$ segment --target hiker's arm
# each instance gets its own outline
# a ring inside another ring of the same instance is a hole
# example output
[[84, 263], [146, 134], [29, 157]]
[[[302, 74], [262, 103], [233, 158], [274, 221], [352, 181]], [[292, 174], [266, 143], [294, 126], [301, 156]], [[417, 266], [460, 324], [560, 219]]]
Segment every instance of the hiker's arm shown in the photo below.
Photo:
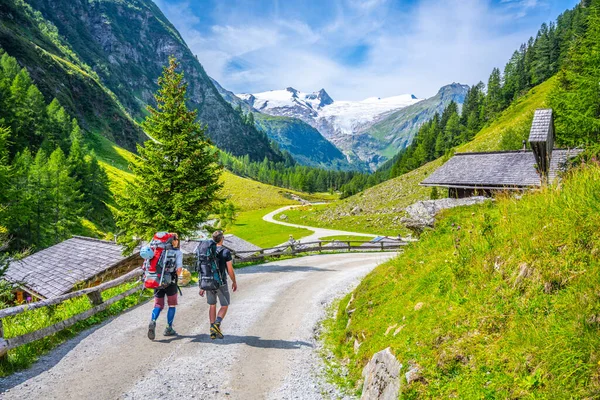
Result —
[[181, 275], [183, 266], [183, 254], [181, 250], [178, 250], [177, 253], [176, 258], [176, 262], [177, 274], [180, 275]]
[[232, 261], [228, 261], [227, 264], [227, 271], [232, 281], [232, 288], [234, 292], [237, 290], [237, 286], [235, 274]]

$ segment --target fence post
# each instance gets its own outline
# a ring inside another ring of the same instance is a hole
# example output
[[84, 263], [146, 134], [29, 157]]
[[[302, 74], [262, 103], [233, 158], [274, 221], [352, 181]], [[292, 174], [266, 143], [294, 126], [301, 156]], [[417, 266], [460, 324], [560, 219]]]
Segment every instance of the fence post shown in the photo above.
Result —
[[347, 243], [348, 247], [347, 251], [350, 252], [351, 250], [351, 243], [349, 240]]
[[384, 251], [384, 246], [383, 239], [380, 243], [381, 247], [381, 251]]
[[96, 292], [92, 292], [87, 294], [88, 297], [93, 307], [101, 304], [103, 303], [101, 292], [97, 291]]
[[319, 253], [323, 252], [322, 251], [322, 241], [319, 240]]
[[0, 320], [0, 361], [4, 361], [7, 358], [8, 346], [5, 339], [4, 340], [4, 335], [3, 322], [1, 318]]

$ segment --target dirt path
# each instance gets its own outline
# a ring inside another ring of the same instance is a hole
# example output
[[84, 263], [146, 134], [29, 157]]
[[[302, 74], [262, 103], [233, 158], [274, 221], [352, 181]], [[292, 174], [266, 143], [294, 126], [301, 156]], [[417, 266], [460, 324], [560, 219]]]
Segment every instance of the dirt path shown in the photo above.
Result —
[[211, 341], [208, 335], [207, 303], [197, 296], [197, 288], [185, 288], [177, 312], [175, 327], [181, 336], [168, 338], [162, 336], [166, 315], [160, 315], [156, 340], [152, 342], [146, 338], [147, 324], [153, 303], [147, 303], [131, 310], [63, 345], [44, 358], [30, 370], [0, 380], [0, 399], [40, 398], [47, 399], [153, 399], [157, 398], [172, 399], [258, 399], [271, 398], [320, 399], [323, 391], [315, 374], [320, 363], [314, 351], [314, 328], [322, 316], [325, 305], [349, 289], [377, 265], [392, 257], [394, 253], [360, 253], [310, 256], [250, 267], [237, 271], [239, 290], [232, 297], [232, 306], [222, 326], [225, 336], [224, 340]]
[[291, 227], [302, 228], [308, 229], [314, 232], [314, 233], [298, 240], [299, 242], [304, 243], [319, 240], [320, 238], [332, 236], [354, 236], [371, 237], [375, 238], [378, 235], [331, 229], [320, 228], [289, 223], [275, 219], [274, 216], [284, 211], [301, 206], [292, 205], [280, 208], [264, 216], [263, 219], [268, 222]]

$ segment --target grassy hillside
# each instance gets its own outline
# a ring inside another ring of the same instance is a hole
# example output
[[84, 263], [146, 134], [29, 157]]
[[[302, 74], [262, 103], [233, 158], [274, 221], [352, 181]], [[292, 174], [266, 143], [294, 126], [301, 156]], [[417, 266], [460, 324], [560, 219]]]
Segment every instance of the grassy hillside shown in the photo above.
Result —
[[[418, 186], [422, 180], [443, 164], [444, 159], [440, 158], [404, 175], [384, 182], [355, 195], [327, 206], [315, 208], [308, 208], [287, 214], [290, 222], [322, 227], [332, 226], [369, 233], [393, 235], [405, 233], [404, 229], [394, 217], [405, 207], [417, 201], [428, 199], [432, 188]], [[552, 78], [530, 90], [527, 94], [516, 101], [488, 126], [484, 127], [472, 141], [456, 148], [456, 152], [466, 152], [516, 149], [520, 148], [522, 139], [527, 137], [535, 109], [545, 107], [549, 93], [556, 83], [556, 79]], [[352, 210], [360, 209], [352, 215]]]
[[538, 108], [543, 108], [547, 106], [547, 100], [551, 90], [555, 87], [557, 82], [556, 77], [554, 77], [531, 89], [526, 95], [521, 97], [512, 103], [510, 107], [503, 112], [492, 124], [483, 128], [472, 141], [461, 146], [457, 150], [457, 152], [470, 152], [504, 150], [509, 150], [506, 146], [510, 144], [510, 136], [514, 134], [521, 135], [516, 141], [516, 149], [521, 148], [521, 139], [527, 139], [533, 117], [534, 111]]
[[[422, 380], [402, 389], [402, 398], [599, 398], [600, 392], [600, 229], [600, 164], [577, 169], [559, 186], [524, 195], [522, 199], [500, 198], [496, 202], [469, 208], [465, 207], [446, 211], [434, 230], [428, 231], [400, 257], [378, 268], [365, 279], [352, 295], [343, 299], [325, 337], [329, 346], [349, 370], [347, 385], [356, 388], [359, 383], [362, 369], [374, 353], [390, 346], [406, 373], [408, 364], [417, 363], [422, 369]], [[355, 339], [360, 346], [355, 352]]]

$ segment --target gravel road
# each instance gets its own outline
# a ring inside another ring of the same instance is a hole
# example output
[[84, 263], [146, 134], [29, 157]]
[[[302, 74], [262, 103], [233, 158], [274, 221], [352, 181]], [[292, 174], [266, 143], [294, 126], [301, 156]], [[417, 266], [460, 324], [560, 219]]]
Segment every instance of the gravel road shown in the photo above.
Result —
[[[320, 238], [334, 236], [344, 236], [377, 237], [377, 235], [371, 234], [339, 230], [320, 228], [284, 222], [274, 218], [274, 216], [284, 211], [295, 208], [302, 207], [302, 206], [293, 205], [283, 207], [265, 215], [262, 219], [268, 222], [291, 227], [304, 228], [313, 231], [313, 234], [299, 239], [298, 242], [303, 243], [319, 240]], [[318, 205], [322, 203], [314, 203]]]
[[323, 316], [326, 305], [356, 285], [374, 267], [392, 257], [393, 253], [348, 254], [310, 256], [245, 268], [237, 271], [239, 288], [232, 296], [232, 304], [222, 326], [226, 339], [211, 341], [208, 332], [209, 327], [206, 301], [197, 295], [197, 288], [184, 288], [174, 325], [180, 335], [176, 337], [162, 337], [166, 313], [161, 314], [157, 328], [157, 338], [153, 343], [146, 338], [147, 324], [153, 303], [146, 303], [83, 333], [45, 356], [31, 369], [0, 380], [0, 399], [299, 399], [320, 399], [327, 396], [327, 388], [319, 377], [322, 365], [315, 353], [314, 329]]

